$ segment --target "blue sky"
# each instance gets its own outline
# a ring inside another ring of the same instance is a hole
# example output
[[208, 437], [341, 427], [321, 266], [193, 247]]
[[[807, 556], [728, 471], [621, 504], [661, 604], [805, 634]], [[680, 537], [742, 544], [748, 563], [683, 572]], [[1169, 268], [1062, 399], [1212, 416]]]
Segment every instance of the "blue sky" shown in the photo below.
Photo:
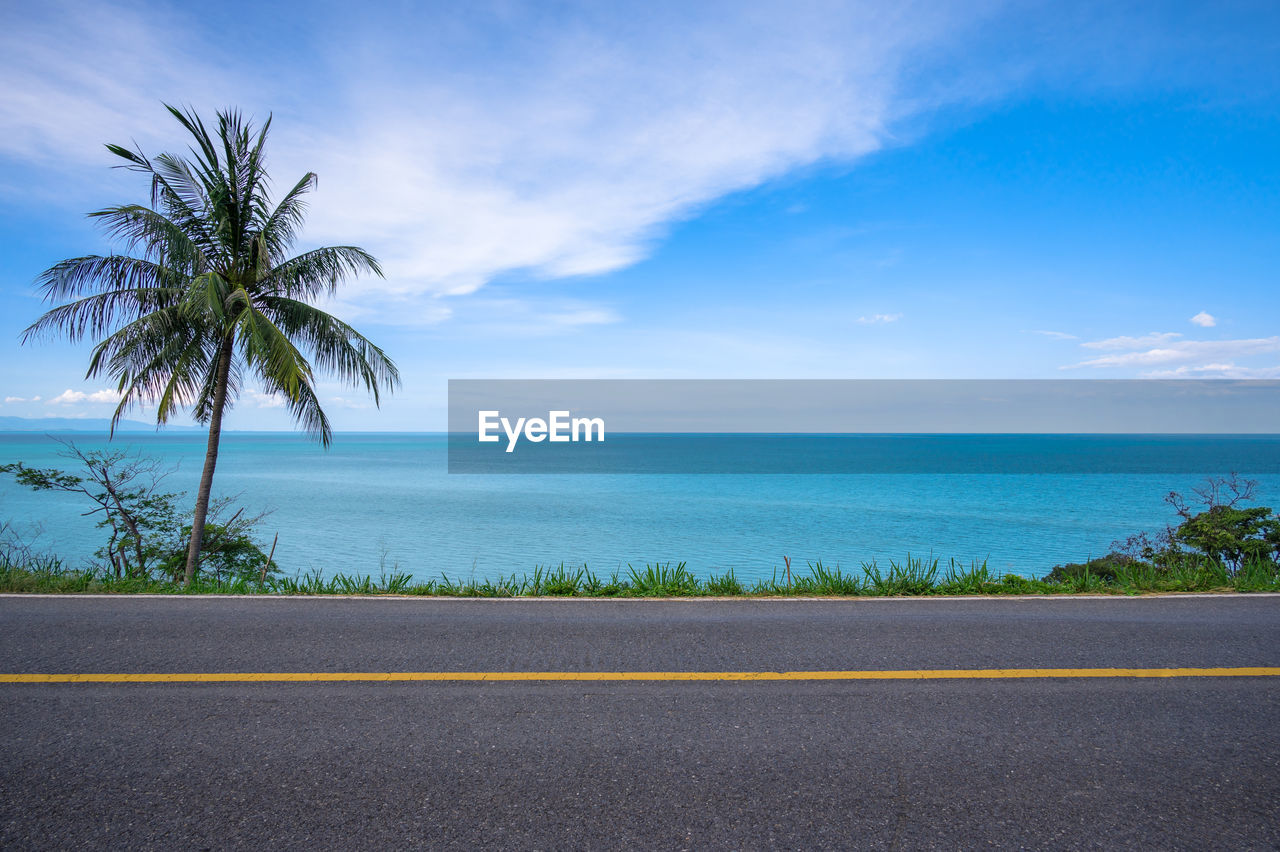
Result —
[[[1280, 377], [1280, 7], [1273, 3], [816, 3], [368, 3], [355, 18], [349, 4], [9, 4], [0, 13], [0, 415], [101, 417], [113, 410], [110, 381], [84, 381], [88, 348], [59, 343], [20, 347], [18, 333], [42, 311], [32, 280], [60, 258], [110, 249], [83, 214], [109, 204], [147, 200], [138, 176], [113, 169], [103, 143], [135, 141], [150, 154], [186, 144], [161, 101], [274, 115], [270, 169], [281, 185], [312, 169], [320, 175], [303, 247], [336, 242], [362, 244], [384, 261], [386, 281], [355, 281], [331, 307], [383, 346], [403, 369], [405, 386], [378, 411], [360, 393], [327, 381], [320, 390], [338, 429], [443, 429], [447, 378], [1122, 378], [1175, 376]], [[230, 428], [288, 428], [286, 413], [250, 385], [227, 421]]]

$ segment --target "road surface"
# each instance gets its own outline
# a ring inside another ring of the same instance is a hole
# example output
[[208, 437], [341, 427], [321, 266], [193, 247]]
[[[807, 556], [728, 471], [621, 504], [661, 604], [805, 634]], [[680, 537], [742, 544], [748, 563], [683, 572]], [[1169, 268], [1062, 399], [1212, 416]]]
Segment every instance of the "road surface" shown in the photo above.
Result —
[[[173, 848], [930, 848], [1013, 847], [1275, 848], [1280, 840], [1280, 676], [1133, 676], [1135, 669], [1280, 668], [1280, 596], [1122, 598], [702, 601], [103, 598], [0, 597], [0, 675], [184, 674], [183, 682], [0, 683], [5, 726], [0, 767], [0, 848], [130, 847]], [[549, 672], [533, 680], [324, 680], [335, 677], [514, 675]], [[227, 682], [216, 677], [265, 674], [276, 679]], [[1054, 677], [1011, 676], [1028, 669], [1057, 669]], [[744, 673], [774, 673], [775, 680], [742, 680]]]

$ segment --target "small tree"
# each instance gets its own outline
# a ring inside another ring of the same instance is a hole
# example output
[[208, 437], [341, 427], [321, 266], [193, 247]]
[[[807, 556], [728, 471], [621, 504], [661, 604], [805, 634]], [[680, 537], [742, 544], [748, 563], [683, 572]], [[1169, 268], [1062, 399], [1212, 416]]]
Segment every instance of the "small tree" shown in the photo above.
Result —
[[1203, 486], [1192, 490], [1193, 497], [1190, 501], [1177, 492], [1170, 492], [1165, 499], [1183, 520], [1177, 528], [1170, 530], [1168, 537], [1172, 542], [1186, 546], [1221, 564], [1235, 574], [1244, 563], [1265, 560], [1275, 561], [1280, 554], [1280, 519], [1273, 515], [1270, 507], [1241, 505], [1253, 500], [1258, 483], [1232, 473], [1226, 477], [1209, 478]]
[[108, 542], [94, 554], [105, 561], [111, 573], [118, 578], [146, 576], [163, 556], [159, 540], [166, 530], [174, 529], [178, 523], [174, 500], [178, 496], [161, 490], [166, 474], [157, 461], [119, 450], [86, 453], [70, 442], [63, 442], [67, 448], [61, 455], [78, 460], [84, 471], [83, 476], [51, 468], [29, 468], [20, 462], [0, 466], [0, 472], [13, 474], [17, 482], [38, 491], [55, 491], [84, 495], [96, 506], [82, 514], [98, 517], [97, 527], [109, 530]]
[[[97, 526], [108, 531], [108, 541], [94, 553], [101, 562], [101, 568], [116, 578], [157, 578], [182, 579], [185, 571], [186, 544], [191, 528], [177, 507], [184, 494], [166, 491], [163, 484], [174, 468], [165, 468], [159, 460], [123, 450], [85, 452], [70, 441], [62, 441], [66, 449], [59, 455], [77, 461], [83, 473], [70, 473], [56, 468], [31, 468], [20, 462], [0, 465], [0, 473], [12, 474], [17, 482], [38, 491], [51, 491], [83, 495], [95, 506], [82, 514], [98, 518]], [[218, 579], [259, 575], [267, 563], [267, 557], [251, 538], [254, 529], [268, 513], [246, 516], [241, 508], [226, 517], [232, 506], [232, 498], [211, 500], [205, 553], [209, 571]]]

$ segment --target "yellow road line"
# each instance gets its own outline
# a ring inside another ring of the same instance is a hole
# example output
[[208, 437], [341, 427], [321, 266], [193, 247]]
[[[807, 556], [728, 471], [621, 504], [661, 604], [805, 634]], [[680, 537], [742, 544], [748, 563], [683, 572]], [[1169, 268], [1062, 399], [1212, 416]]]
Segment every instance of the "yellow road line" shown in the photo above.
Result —
[[97, 683], [357, 682], [558, 681], [788, 681], [817, 680], [838, 681], [871, 680], [1107, 678], [1260, 677], [1280, 677], [1280, 667], [1213, 667], [1209, 668], [1071, 668], [951, 669], [754, 672], [745, 671], [707, 672], [310, 672], [146, 673], [50, 673], [0, 674], [0, 684]]

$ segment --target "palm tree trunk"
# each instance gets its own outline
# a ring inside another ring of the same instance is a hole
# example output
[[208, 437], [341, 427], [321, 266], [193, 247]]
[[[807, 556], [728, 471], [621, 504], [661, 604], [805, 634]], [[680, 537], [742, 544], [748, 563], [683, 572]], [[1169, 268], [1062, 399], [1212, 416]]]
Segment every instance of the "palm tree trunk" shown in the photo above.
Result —
[[232, 333], [223, 338], [220, 350], [210, 420], [206, 458], [196, 502], [186, 563], [184, 585], [189, 587], [193, 581], [197, 571], [210, 499], [212, 481], [217, 460], [220, 439], [221, 423], [227, 395], [229, 371], [234, 339]]

